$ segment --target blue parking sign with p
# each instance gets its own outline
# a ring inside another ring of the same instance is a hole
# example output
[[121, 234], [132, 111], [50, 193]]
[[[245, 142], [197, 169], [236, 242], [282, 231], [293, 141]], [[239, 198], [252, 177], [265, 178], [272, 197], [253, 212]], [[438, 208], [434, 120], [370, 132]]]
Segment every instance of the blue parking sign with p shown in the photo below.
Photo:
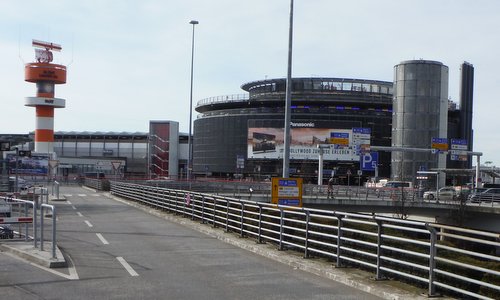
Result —
[[376, 168], [378, 163], [378, 152], [368, 152], [360, 155], [361, 159], [360, 162], [361, 166], [361, 170], [366, 171], [375, 171]]

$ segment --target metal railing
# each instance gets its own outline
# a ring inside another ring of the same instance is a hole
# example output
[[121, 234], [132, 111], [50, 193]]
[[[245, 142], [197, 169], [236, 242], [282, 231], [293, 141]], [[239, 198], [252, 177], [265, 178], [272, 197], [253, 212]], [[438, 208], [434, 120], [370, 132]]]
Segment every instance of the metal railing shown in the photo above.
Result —
[[84, 185], [97, 190], [109, 190], [109, 181], [106, 179], [86, 178], [84, 180]]
[[[56, 251], [56, 244], [57, 240], [56, 229], [56, 210], [55, 206], [44, 203], [42, 196], [39, 200], [36, 196], [33, 201], [24, 200], [10, 197], [0, 197], [12, 206], [11, 214], [11, 218], [19, 217], [22, 218], [27, 218], [31, 216], [32, 220], [32, 232], [33, 236], [30, 236], [28, 223], [24, 222], [24, 225], [19, 224], [18, 231], [18, 236], [23, 237], [25, 241], [33, 240], [33, 248], [40, 248], [41, 251], [44, 251], [44, 243], [45, 239], [44, 234], [46, 228], [44, 220], [46, 211], [50, 209], [51, 215], [52, 247], [51, 252], [53, 260], [57, 258]], [[14, 224], [19, 222], [11, 223], [9, 224]], [[24, 226], [24, 232], [22, 231]]]
[[254, 237], [259, 243], [264, 242], [276, 243], [280, 250], [290, 249], [303, 252], [305, 259], [311, 255], [325, 257], [334, 261], [336, 267], [356, 267], [375, 272], [376, 279], [393, 278], [428, 289], [428, 296], [434, 296], [438, 293], [474, 297], [481, 299], [496, 299], [500, 291], [500, 234], [467, 229], [431, 223], [398, 219], [368, 214], [353, 213], [281, 206], [196, 192], [112, 181], [111, 186], [111, 194], [163, 210], [188, 217], [238, 234], [243, 237]]

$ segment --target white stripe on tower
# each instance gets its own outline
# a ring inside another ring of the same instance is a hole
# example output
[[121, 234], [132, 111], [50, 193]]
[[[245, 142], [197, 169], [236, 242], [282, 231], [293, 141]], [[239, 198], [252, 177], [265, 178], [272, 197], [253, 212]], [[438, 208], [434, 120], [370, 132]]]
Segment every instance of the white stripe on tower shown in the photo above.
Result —
[[53, 129], [54, 125], [54, 107], [50, 106], [36, 106], [36, 117], [35, 140], [35, 152], [44, 153], [52, 153], [53, 151], [54, 133]]

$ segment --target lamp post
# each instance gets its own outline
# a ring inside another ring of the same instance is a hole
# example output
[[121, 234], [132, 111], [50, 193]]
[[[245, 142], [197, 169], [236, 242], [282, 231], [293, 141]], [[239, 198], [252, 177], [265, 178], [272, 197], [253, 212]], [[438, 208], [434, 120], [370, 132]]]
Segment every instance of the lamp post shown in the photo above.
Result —
[[292, 79], [291, 75], [292, 71], [292, 49], [293, 27], [293, 0], [291, 0], [290, 3], [289, 31], [288, 48], [288, 55], [287, 72], [286, 87], [285, 110], [284, 135], [284, 142], [283, 165], [283, 169], [282, 176], [285, 178], [289, 177], [290, 143], [291, 136], [290, 135], [291, 108], [291, 97]]
[[194, 56], [194, 52], [195, 30], [195, 25], [199, 24], [199, 22], [195, 20], [192, 20], [188, 23], [192, 25], [192, 38], [191, 57], [191, 61], [190, 84], [190, 95], [189, 118], [189, 122], [188, 145], [188, 154], [187, 173], [186, 171], [188, 181], [191, 181], [192, 163], [192, 113], [193, 91], [193, 74]]

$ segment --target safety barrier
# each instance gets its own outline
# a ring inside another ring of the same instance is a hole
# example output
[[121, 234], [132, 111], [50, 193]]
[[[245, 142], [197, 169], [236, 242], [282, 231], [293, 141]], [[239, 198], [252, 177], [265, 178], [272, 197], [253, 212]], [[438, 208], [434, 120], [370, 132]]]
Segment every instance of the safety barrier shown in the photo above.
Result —
[[[0, 200], [4, 200], [12, 206], [12, 216], [7, 218], [0, 218], [0, 224], [19, 224], [19, 228], [18, 232], [19, 236], [24, 236], [25, 241], [29, 241], [30, 237], [29, 228], [29, 223], [32, 223], [32, 230], [33, 234], [32, 239], [34, 248], [40, 248], [41, 251], [44, 251], [44, 240], [45, 242], [44, 234], [46, 227], [44, 222], [45, 212], [50, 209], [50, 215], [52, 220], [51, 224], [52, 238], [52, 247], [51, 251], [53, 260], [57, 258], [56, 251], [56, 210], [55, 206], [43, 203], [43, 198], [39, 199], [35, 196], [33, 201], [29, 201], [10, 197], [0, 197]], [[24, 233], [23, 230], [23, 226], [20, 224], [24, 224]]]
[[110, 184], [108, 180], [106, 179], [86, 178], [84, 180], [84, 185], [94, 189], [99, 190], [109, 191], [110, 188]]
[[163, 210], [177, 214], [237, 233], [243, 237], [253, 237], [259, 242], [275, 242], [280, 250], [290, 249], [303, 252], [305, 258], [312, 256], [325, 257], [334, 261], [336, 267], [358, 267], [375, 272], [375, 279], [393, 278], [426, 288], [430, 297], [439, 293], [475, 297], [481, 299], [495, 299], [500, 291], [500, 234], [429, 223], [391, 218], [375, 215], [280, 206], [201, 193], [113, 181], [110, 186], [112, 194]]

